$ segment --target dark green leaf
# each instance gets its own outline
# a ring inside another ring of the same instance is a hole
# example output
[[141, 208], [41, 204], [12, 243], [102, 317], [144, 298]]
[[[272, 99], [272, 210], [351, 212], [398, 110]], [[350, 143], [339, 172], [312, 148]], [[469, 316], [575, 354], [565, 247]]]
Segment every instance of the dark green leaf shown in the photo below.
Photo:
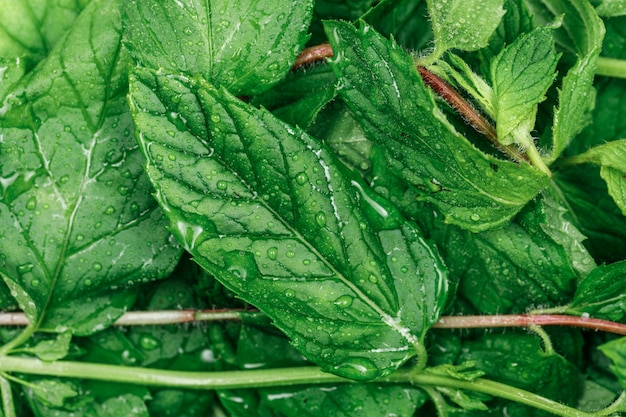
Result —
[[166, 230], [163, 215], [150, 195], [151, 187], [141, 169], [141, 155], [132, 135], [132, 126], [126, 101], [128, 60], [120, 46], [121, 28], [117, 1], [93, 1], [77, 21], [69, 34], [27, 80], [13, 91], [0, 125], [0, 172], [1, 182], [0, 215], [0, 253], [3, 260], [0, 273], [29, 318], [47, 328], [68, 329], [80, 334], [90, 333], [112, 322], [123, 313], [134, 298], [133, 292], [123, 290], [142, 281], [158, 278], [170, 272], [181, 251]]
[[600, 351], [612, 361], [611, 370], [617, 378], [622, 388], [626, 390], [626, 337], [622, 337], [599, 346]]
[[547, 177], [529, 165], [500, 160], [479, 151], [458, 133], [436, 106], [431, 93], [423, 84], [414, 66], [413, 59], [395, 44], [383, 38], [368, 26], [357, 29], [345, 23], [329, 22], [327, 28], [333, 49], [337, 52], [332, 64], [340, 81], [339, 92], [348, 104], [372, 141], [379, 143], [386, 149], [388, 164], [416, 189], [419, 199], [433, 202], [446, 216], [446, 221], [473, 231], [479, 231], [500, 226], [508, 221], [547, 184]]
[[542, 23], [549, 23], [563, 14], [562, 26], [555, 31], [555, 37], [558, 43], [568, 55], [566, 61], [573, 61], [573, 65], [569, 69], [563, 79], [559, 92], [559, 104], [554, 113], [554, 120], [552, 130], [552, 149], [549, 158], [551, 162], [560, 155], [570, 142], [590, 121], [590, 112], [593, 107], [595, 90], [592, 85], [598, 56], [600, 52], [605, 31], [602, 22], [589, 2], [574, 0], [528, 0], [526, 3], [534, 13], [535, 21]]
[[432, 56], [425, 58], [431, 62], [441, 57], [447, 49], [458, 49], [466, 51], [475, 51], [487, 46], [489, 39], [497, 28], [504, 13], [503, 0], [489, 0], [485, 1], [473, 0], [427, 0], [429, 14], [434, 36], [435, 49]]
[[381, 34], [392, 36], [400, 45], [411, 50], [419, 50], [427, 47], [432, 42], [433, 38], [430, 22], [423, 17], [427, 15], [427, 2], [423, 0], [382, 0], [362, 18], [362, 19], [372, 26]]
[[[131, 99], [141, 143], [148, 161], [147, 171], [157, 189], [157, 197], [171, 218], [171, 229], [195, 257], [197, 262], [242, 298], [252, 303], [270, 316], [278, 327], [287, 333], [296, 347], [325, 369], [351, 378], [368, 379], [389, 373], [421, 349], [421, 341], [428, 328], [437, 320], [446, 296], [446, 277], [437, 256], [414, 225], [403, 220], [387, 202], [376, 200], [356, 178], [352, 179], [341, 169], [328, 149], [303, 132], [283, 123], [268, 112], [256, 109], [198, 79], [193, 83], [185, 78], [140, 71], [132, 83]], [[172, 100], [172, 93], [194, 98], [196, 104], [182, 108]], [[177, 113], [187, 122], [178, 125], [167, 117]]]
[[545, 95], [556, 75], [555, 71], [558, 58], [554, 45], [554, 41], [551, 28], [538, 28], [531, 32], [518, 37], [515, 42], [505, 48], [491, 63], [491, 83], [493, 87], [496, 126], [499, 142], [508, 145], [515, 143], [525, 147], [534, 146], [530, 132], [534, 129], [538, 104], [545, 99]]
[[291, 73], [285, 79], [268, 91], [256, 97], [250, 103], [254, 105], [265, 107], [275, 115], [289, 124], [306, 129], [315, 119], [319, 111], [330, 101], [335, 97], [335, 84], [336, 80], [330, 68], [324, 64], [315, 67]]
[[213, 83], [227, 88], [235, 95], [252, 95], [266, 90], [285, 76], [307, 39], [306, 30], [312, 14], [312, 1], [274, 0], [253, 1], [249, 0], [225, 1], [193, 0], [177, 1], [173, 0], [151, 1], [133, 1], [125, 2], [124, 24], [127, 38], [126, 43], [134, 59], [142, 65], [156, 69], [161, 68], [190, 75], [201, 74]]
[[626, 283], [623, 279], [626, 273], [626, 260], [608, 265], [603, 265], [599, 266], [589, 273], [579, 284], [572, 302], [568, 307], [568, 311], [572, 314], [585, 314], [604, 319], [615, 321], [622, 321], [626, 313]]
[[76, 397], [78, 393], [71, 384], [55, 380], [38, 380], [36, 381], [32, 381], [28, 383], [28, 387], [32, 392], [36, 398], [44, 404], [51, 407], [61, 407], [68, 398]]

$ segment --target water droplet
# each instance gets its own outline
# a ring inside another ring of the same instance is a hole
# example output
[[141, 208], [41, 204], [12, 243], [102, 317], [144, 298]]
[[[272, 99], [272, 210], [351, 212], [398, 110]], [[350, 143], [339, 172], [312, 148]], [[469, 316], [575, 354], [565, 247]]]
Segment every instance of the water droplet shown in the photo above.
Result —
[[168, 157], [169, 160], [174, 161], [176, 160], [176, 155], [174, 154], [169, 154]]
[[277, 256], [278, 251], [276, 247], [269, 247], [267, 251], [267, 257], [272, 260], [274, 260], [278, 257]]
[[85, 285], [87, 286], [91, 286], [93, 283], [91, 279], [86, 279], [84, 282]]
[[35, 209], [37, 205], [37, 201], [35, 196], [31, 196], [28, 200], [26, 204], [26, 208], [29, 210], [33, 210]]
[[96, 271], [100, 271], [102, 268], [102, 264], [98, 262], [94, 262], [92, 265], [92, 268]]
[[129, 189], [129, 187], [123, 185], [119, 185], [117, 189], [120, 195], [124, 196], [128, 193]]
[[27, 263], [17, 266], [17, 272], [20, 274], [25, 274], [32, 271], [34, 267], [34, 264], [32, 263]]
[[114, 214], [116, 210], [113, 206], [109, 206], [105, 209], [104, 213], [108, 215]]
[[479, 221], [481, 217], [480, 216], [478, 213], [473, 213], [470, 217], [472, 221]]
[[355, 380], [370, 380], [380, 376], [381, 372], [374, 364], [371, 360], [364, 358], [351, 358], [350, 362], [347, 362], [341, 365], [335, 367], [335, 374]]
[[289, 258], [293, 258], [295, 256], [295, 252], [291, 250], [289, 250], [286, 252], [286, 256]]
[[316, 223], [321, 227], [325, 227], [326, 225], [327, 220], [326, 215], [324, 212], [320, 211], [315, 216]]
[[295, 296], [295, 292], [293, 290], [289, 289], [287, 290], [285, 290], [284, 295], [288, 298], [293, 298]]
[[67, 175], [63, 175], [59, 180], [60, 183], [63, 184], [67, 183], [69, 180], [69, 176]]
[[298, 173], [295, 178], [296, 182], [300, 185], [304, 185], [308, 180], [308, 177], [306, 173], [304, 172], [300, 172], [302, 173]]
[[162, 344], [157, 339], [152, 336], [148, 335], [145, 335], [140, 338], [139, 343], [142, 348], [146, 350], [153, 350], [158, 348]]
[[38, 287], [40, 285], [40, 281], [37, 279], [35, 279], [31, 281], [31, 286], [34, 287]]
[[216, 184], [217, 189], [222, 190], [226, 190], [227, 186], [227, 182], [222, 180], [218, 180]]
[[217, 114], [212, 114], [210, 117], [211, 121], [215, 123], [219, 123], [221, 121], [221, 117]]
[[342, 295], [335, 300], [333, 304], [342, 309], [349, 308], [352, 304], [354, 299], [352, 296], [348, 295]]

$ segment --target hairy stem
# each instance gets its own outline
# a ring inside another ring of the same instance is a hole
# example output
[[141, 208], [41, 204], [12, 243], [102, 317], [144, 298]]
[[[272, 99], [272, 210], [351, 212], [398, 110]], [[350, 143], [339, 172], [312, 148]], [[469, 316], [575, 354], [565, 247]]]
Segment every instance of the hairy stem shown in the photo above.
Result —
[[603, 57], [599, 57], [597, 63], [596, 75], [619, 78], [626, 78], [626, 60], [610, 58]]

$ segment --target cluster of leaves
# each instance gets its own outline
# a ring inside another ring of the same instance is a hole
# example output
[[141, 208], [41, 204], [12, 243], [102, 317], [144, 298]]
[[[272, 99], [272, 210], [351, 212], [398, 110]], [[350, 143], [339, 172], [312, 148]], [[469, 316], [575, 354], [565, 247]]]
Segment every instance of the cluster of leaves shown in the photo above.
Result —
[[[568, 329], [554, 331], [458, 332], [433, 328], [443, 314], [504, 314], [543, 310], [626, 323], [626, 127], [621, 119], [626, 81], [597, 75], [602, 58], [626, 71], [626, 7], [618, 1], [540, 0], [350, 0], [236, 0], [32, 1], [15, 2], [0, 8], [0, 298], [0, 309], [23, 311], [31, 324], [24, 330], [1, 330], [0, 385], [5, 416], [199, 416], [391, 415], [536, 416], [576, 409], [595, 410], [608, 406], [626, 386], [626, 340]], [[112, 382], [121, 368], [207, 372], [313, 366], [359, 383], [314, 384], [205, 391], [181, 389], [174, 380], [168, 387]], [[111, 327], [126, 311], [251, 307], [264, 314], [242, 314], [243, 322], [187, 326]], [[334, 54], [329, 60], [292, 69], [301, 49], [327, 41]], [[103, 364], [104, 375], [47, 373], [41, 363]], [[528, 407], [519, 390], [555, 401], [541, 410]], [[426, 378], [389, 382], [395, 371], [409, 367]], [[17, 374], [10, 365], [15, 358], [25, 364]], [[623, 411], [619, 404], [596, 415]]]

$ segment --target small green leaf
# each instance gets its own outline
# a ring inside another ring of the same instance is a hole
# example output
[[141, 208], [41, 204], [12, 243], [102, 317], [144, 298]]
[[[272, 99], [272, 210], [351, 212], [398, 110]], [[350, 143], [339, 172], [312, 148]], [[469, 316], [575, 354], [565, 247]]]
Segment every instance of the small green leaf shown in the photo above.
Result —
[[[285, 124], [264, 110], [258, 110], [199, 78], [192, 81], [182, 77], [142, 70], [132, 79], [131, 102], [141, 145], [148, 161], [146, 169], [157, 191], [156, 196], [170, 217], [172, 230], [199, 264], [241, 297], [268, 314], [279, 328], [289, 335], [294, 346], [324, 369], [353, 379], [371, 379], [391, 372], [422, 349], [422, 337], [437, 320], [446, 297], [446, 275], [437, 255], [412, 223], [404, 221], [389, 204], [370, 194], [359, 180], [347, 174], [329, 150], [302, 131]], [[179, 94], [195, 98], [196, 105], [184, 107], [172, 98]], [[178, 124], [169, 118], [169, 114], [178, 114], [185, 122]]]
[[434, 35], [435, 51], [425, 59], [431, 63], [440, 57], [449, 49], [458, 49], [466, 51], [475, 51], [486, 46], [490, 38], [498, 26], [504, 13], [503, 0], [489, 0], [485, 1], [473, 0], [427, 0], [428, 10]]
[[37, 399], [47, 406], [56, 407], [62, 407], [68, 399], [75, 397], [79, 394], [71, 384], [57, 380], [40, 380], [28, 382], [28, 388], [30, 389]]
[[127, 395], [122, 395], [115, 398], [110, 398], [103, 402], [97, 409], [97, 417], [118, 417], [122, 416], [129, 417], [150, 417], [144, 400], [132, 394], [125, 394]]
[[[135, 298], [132, 286], [170, 273], [182, 250], [165, 228], [166, 220], [150, 194], [152, 187], [141, 169], [142, 157], [132, 134], [133, 129], [126, 99], [128, 57], [121, 48], [121, 28], [118, 2], [94, 0], [78, 19], [68, 34], [35, 70], [12, 90], [3, 107], [5, 112], [0, 120], [0, 234], [0, 273], [29, 319], [45, 328], [87, 334], [111, 323], [125, 311]], [[93, 39], [98, 39], [98, 46], [94, 49]]]
[[626, 389], [626, 337], [622, 337], [599, 346], [598, 348], [613, 362], [610, 368], [617, 378], [622, 388]]
[[578, 286], [572, 302], [566, 309], [572, 314], [585, 314], [608, 320], [617, 321], [622, 321], [626, 315], [626, 284], [623, 279], [626, 272], [626, 260], [608, 265], [602, 265], [597, 267], [584, 277]]
[[562, 26], [555, 30], [555, 38], [558, 44], [564, 52], [564, 61], [569, 62], [574, 62], [563, 79], [559, 91], [559, 101], [553, 117], [551, 154], [547, 156], [548, 163], [553, 161], [560, 155], [570, 142], [590, 121], [590, 112], [593, 108], [595, 92], [593, 85], [594, 76], [605, 30], [602, 22], [591, 5], [588, 1], [568, 0], [530, 0], [526, 3], [533, 13], [536, 22], [547, 24], [562, 16]]
[[478, 150], [455, 129], [436, 105], [431, 93], [424, 85], [416, 69], [412, 58], [394, 43], [383, 38], [367, 25], [357, 29], [344, 22], [327, 22], [327, 29], [330, 42], [337, 55], [332, 64], [340, 83], [338, 90], [363, 127], [369, 139], [383, 146], [390, 167], [415, 190], [418, 199], [432, 202], [441, 210], [447, 221], [472, 231], [480, 231], [501, 226], [507, 222], [547, 184], [548, 178], [530, 165], [497, 159]]
[[601, 166], [600, 174], [607, 184], [609, 193], [621, 211], [626, 217], [626, 139], [622, 139], [596, 146], [581, 154], [565, 159], [564, 163], [593, 163]]
[[69, 350], [72, 337], [70, 333], [60, 333], [56, 338], [39, 342], [35, 346], [18, 349], [21, 351], [33, 354], [40, 358], [41, 360], [49, 362], [59, 360], [65, 357]]
[[297, 55], [308, 39], [306, 32], [312, 13], [313, 1], [271, 0], [252, 1], [248, 0], [219, 0], [182, 1], [168, 0], [158, 2], [133, 0], [124, 2], [124, 19], [126, 44], [135, 60], [142, 65], [156, 69], [160, 68], [189, 75], [200, 74], [213, 83], [227, 88], [235, 95], [253, 95], [266, 90], [283, 78], [290, 68]]
[[551, 28], [538, 28], [533, 31], [518, 37], [514, 43], [506, 47], [491, 63], [491, 81], [493, 88], [496, 126], [499, 142], [505, 145], [516, 143], [523, 147], [534, 146], [531, 133], [535, 126], [535, 119], [539, 103], [545, 99], [545, 94], [554, 81], [556, 75], [555, 71], [558, 58], [555, 48]]

